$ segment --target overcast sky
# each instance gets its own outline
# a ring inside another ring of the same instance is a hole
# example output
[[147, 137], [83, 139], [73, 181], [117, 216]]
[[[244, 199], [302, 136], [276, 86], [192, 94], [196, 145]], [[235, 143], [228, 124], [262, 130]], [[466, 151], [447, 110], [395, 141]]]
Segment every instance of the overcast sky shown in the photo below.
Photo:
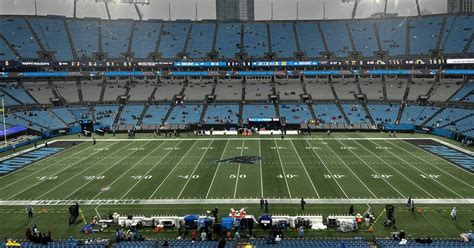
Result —
[[[330, 19], [335, 19], [350, 18], [353, 6], [353, 3], [349, 4], [342, 3], [341, 0], [255, 0], [255, 17], [259, 20], [269, 20], [271, 16], [270, 4], [273, 2], [274, 9], [274, 19], [279, 20], [289, 20], [296, 19], [297, 15], [296, 6], [299, 2], [299, 19], [321, 19], [323, 16], [323, 2], [326, 2], [326, 16]], [[199, 19], [215, 19], [215, 0], [151, 0], [151, 5], [140, 7], [145, 19], [168, 19], [168, 4], [171, 3], [171, 9], [172, 19], [195, 19], [195, 5], [197, 5]], [[73, 0], [36, 0], [39, 15], [56, 15], [73, 16]], [[35, 0], [0, 0], [0, 14], [34, 14], [35, 10]], [[103, 4], [95, 3], [95, 0], [78, 0], [77, 13], [78, 17], [97, 17], [106, 18], [107, 15]], [[395, 12], [402, 16], [412, 15], [416, 15], [416, 9], [415, 0], [389, 0], [388, 8], [387, 12]], [[383, 12], [384, 4], [384, 0], [361, 0], [357, 13], [357, 18], [365, 18], [376, 12]], [[110, 7], [111, 14], [113, 19], [122, 18], [137, 18], [134, 8], [128, 4], [111, 4]], [[434, 14], [441, 13], [445, 13], [447, 8], [447, 0], [420, 0], [421, 10], [425, 9]]]

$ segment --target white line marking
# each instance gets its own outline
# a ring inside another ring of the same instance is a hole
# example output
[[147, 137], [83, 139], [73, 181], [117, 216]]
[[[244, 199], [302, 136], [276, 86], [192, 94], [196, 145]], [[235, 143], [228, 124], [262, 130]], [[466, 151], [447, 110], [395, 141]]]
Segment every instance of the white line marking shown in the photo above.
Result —
[[[217, 167], [216, 169], [210, 185], [207, 192], [206, 197], [207, 200], [208, 198], [208, 197], [212, 188], [214, 182], [220, 166], [221, 162], [218, 162]], [[221, 156], [220, 160], [222, 160], [224, 157], [225, 152], [227, 148], [229, 141], [228, 139], [226, 142], [226, 144], [222, 153]]]
[[[395, 157], [402, 161], [406, 164], [417, 170], [419, 173], [424, 174], [426, 174], [414, 166], [410, 163], [406, 161], [406, 160], [399, 156], [397, 156], [392, 152], [388, 150], [383, 150], [391, 154]], [[445, 188], [461, 198], [465, 198], [453, 191], [437, 180], [433, 178], [431, 178], [432, 180]], [[375, 142], [371, 141], [373, 144], [377, 144]]]
[[306, 167], [303, 162], [302, 159], [299, 154], [292, 140], [290, 140], [290, 142], [294, 150], [295, 151], [300, 162], [303, 167], [304, 171], [305, 171], [308, 178], [312, 186], [312, 187], [316, 194], [319, 199], [320, 197], [320, 196], [310, 176], [306, 168]]
[[369, 149], [364, 146], [358, 142], [356, 140], [355, 142], [361, 147], [362, 147], [368, 151], [376, 157], [385, 164], [387, 165], [398, 173], [413, 184], [414, 185], [420, 189], [428, 195], [433, 198], [435, 197], [432, 195], [416, 183], [399, 171], [390, 164], [386, 162], [386, 161], [376, 154]]
[[181, 162], [192, 149], [197, 142], [198, 144], [198, 140], [195, 140], [193, 144], [186, 152], [181, 158], [175, 165], [165, 178], [162, 181], [150, 196], [148, 199], [152, 199], [152, 198], [154, 195], [161, 187], [168, 178]]
[[[321, 158], [316, 152], [314, 149], [311, 149], [315, 155], [316, 155], [328, 172], [331, 176], [331, 177], [338, 186], [341, 191], [345, 196], [347, 198], [349, 198], [343, 189], [334, 177], [333, 175], [334, 175], [329, 169]], [[310, 144], [308, 140], [306, 140], [306, 143], [310, 146], [312, 146], [311, 143]]]
[[260, 140], [258, 141], [259, 147], [259, 155], [261, 159], [259, 159], [260, 178], [260, 183], [261, 195], [262, 199], [264, 197], [263, 184], [263, 180], [262, 163], [262, 159], [261, 146], [261, 142]]
[[354, 172], [347, 164], [329, 145], [330, 144], [326, 144], [326, 145], [336, 156], [351, 172], [357, 179], [374, 197], [374, 198], [378, 198], [377, 197], [363, 181], [357, 176]]
[[[145, 177], [146, 176], [154, 169], [155, 169], [157, 165], [161, 163], [161, 161], [167, 157], [173, 150], [174, 149], [170, 149], [159, 161], [154, 164], [154, 166], [153, 166], [131, 187], [130, 188], [126, 193], [122, 195], [120, 199], [123, 199], [128, 193], [132, 191], [132, 189], [140, 183]], [[180, 141], [173, 147], [175, 148], [180, 144], [181, 144], [182, 141]], [[162, 144], [166, 143], [167, 142], [163, 142]], [[161, 147], [161, 144], [160, 145]]]
[[277, 144], [275, 138], [274, 141], [277, 153], [281, 167], [283, 175], [286, 185], [289, 195], [289, 198], [292, 198], [287, 179], [285, 171], [283, 167], [283, 165], [279, 151], [279, 148]]
[[203, 159], [207, 153], [210, 149], [211, 146], [214, 142], [215, 141], [211, 141], [207, 147], [206, 151], [203, 154], [193, 170], [190, 175], [185, 184], [182, 188], [177, 198], [179, 199], [187, 186], [195, 172], [201, 163]]
[[[106, 159], [111, 157], [112, 155], [117, 153], [121, 151], [133, 143], [130, 143], [120, 149], [117, 150], [104, 157], [88, 166], [88, 167], [82, 170], [71, 177], [52, 188], [43, 194], [37, 197], [36, 199], [38, 199], [43, 196], [46, 195], [54, 190], [59, 187], [63, 185], [71, 180], [75, 178], [79, 175], [83, 173], [91, 168], [95, 166], [100, 162], [105, 160]], [[66, 197], [64, 199], [68, 198], [69, 197], [74, 193], [81, 189], [86, 185], [93, 181], [94, 180], [90, 180], [79, 188], [75, 190], [74, 191], [74, 192], [70, 194]], [[101, 174], [98, 175], [102, 175], [102, 172]]]
[[[236, 181], [234, 189], [234, 193], [233, 198], [236, 198], [236, 194], [239, 180], [240, 175], [241, 163], [238, 164], [238, 169], [236, 177]], [[244, 144], [245, 140], [242, 140], [241, 152], [240, 156], [244, 155], [243, 154], [244, 148]]]
[[[379, 175], [381, 179], [386, 183], [402, 197], [406, 197], [387, 180], [384, 177], [380, 176], [380, 173], [379, 173], [375, 170], [368, 164], [363, 160], [355, 153], [350, 149], [348, 149], [349, 151], [361, 161], [368, 167], [377, 175]], [[341, 145], [345, 146], [346, 145], [339, 141], [338, 141]]]

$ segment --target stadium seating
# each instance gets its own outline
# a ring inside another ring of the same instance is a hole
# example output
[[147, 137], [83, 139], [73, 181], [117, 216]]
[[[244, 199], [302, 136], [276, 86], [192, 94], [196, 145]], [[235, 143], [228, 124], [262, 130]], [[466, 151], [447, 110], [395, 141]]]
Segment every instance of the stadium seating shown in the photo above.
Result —
[[283, 103], [279, 105], [280, 113], [280, 117], [285, 117], [287, 125], [288, 124], [294, 124], [307, 123], [311, 120], [313, 119], [312, 115], [307, 105], [305, 104], [289, 104]]
[[285, 80], [279, 80], [279, 81], [275, 83], [275, 88], [277, 93], [280, 97], [281, 100], [300, 100], [300, 95], [304, 93], [299, 79], [289, 79]]
[[143, 111], [144, 107], [144, 105], [126, 105], [122, 111], [119, 120], [119, 124], [122, 125], [130, 125], [135, 126], [137, 123]]
[[199, 123], [203, 107], [202, 105], [188, 104], [190, 105], [179, 105], [175, 106], [166, 122], [166, 123], [173, 124], [192, 124]]
[[122, 58], [122, 54], [127, 52], [128, 48], [130, 34], [132, 26], [132, 21], [128, 20], [108, 21], [103, 20], [101, 23], [102, 45], [102, 49], [104, 53], [106, 53], [108, 58]]
[[107, 247], [105, 245], [95, 244], [77, 244], [75, 241], [74, 243], [67, 241], [55, 241], [51, 242], [48, 242], [47, 246], [40, 243], [23, 242], [20, 247], [25, 248], [83, 248], [103, 248]]
[[103, 99], [103, 101], [107, 101], [111, 102], [116, 101], [119, 96], [125, 95], [127, 82], [126, 80], [108, 80], [106, 84], [105, 91]]
[[359, 81], [362, 92], [365, 94], [368, 100], [382, 100], [384, 99], [382, 85], [382, 81], [381, 79], [373, 78], [361, 78]]
[[155, 100], [162, 101], [169, 101], [173, 99], [174, 95], [177, 95], [183, 88], [183, 82], [177, 79], [173, 80], [164, 80], [157, 86], [157, 90], [155, 94], [153, 99]]
[[224, 80], [219, 80], [216, 87], [215, 94], [217, 95], [218, 99], [225, 100], [229, 100], [240, 101], [242, 98], [242, 80], [238, 79], [239, 80], [233, 79], [228, 79]]
[[225, 23], [218, 23], [218, 29], [216, 39], [216, 50], [219, 54], [220, 57], [225, 58], [234, 58], [236, 54], [240, 52], [241, 44], [241, 23]]
[[243, 50], [248, 56], [257, 58], [261, 58], [265, 56], [265, 54], [269, 52], [268, 41], [268, 36], [267, 25], [264, 23], [244, 23], [244, 43]]
[[[0, 86], [0, 93], [4, 94], [1, 92], [2, 90], [5, 94], [4, 95], [6, 100], [9, 99], [9, 101], [13, 101], [11, 105], [24, 104], [36, 104], [36, 102], [25, 90], [25, 89], [20, 86], [14, 85], [7, 85], [6, 87], [2, 87]], [[8, 106], [11, 106], [6, 102], [5, 104]]]
[[396, 122], [400, 107], [398, 104], [370, 104], [369, 102], [368, 106], [367, 106], [369, 110], [372, 117], [376, 124], [380, 124], [389, 123], [393, 124]]
[[107, 127], [111, 128], [114, 122], [116, 115], [118, 111], [118, 106], [116, 105], [99, 105], [94, 107], [94, 115], [96, 122], [98, 122], [104, 126]]
[[303, 53], [304, 52], [306, 56], [311, 57], [319, 57], [322, 52], [325, 52], [324, 44], [316, 22], [296, 22], [295, 26], [297, 31], [300, 47]]
[[[474, 21], [474, 17], [467, 15], [451, 15], [447, 17], [445, 27], [444, 34], [442, 42], [442, 48], [445, 54], [457, 54], [462, 53], [467, 43], [470, 38], [473, 31]], [[474, 49], [473, 44], [469, 48]], [[468, 52], [472, 52], [472, 50]]]
[[438, 127], [442, 127], [449, 124], [450, 123], [458, 120], [470, 114], [474, 113], [474, 110], [457, 108], [445, 108], [431, 120], [426, 124], [427, 126]]
[[158, 125], [162, 124], [163, 121], [165, 117], [169, 110], [170, 106], [168, 105], [150, 105], [142, 121], [142, 124], [149, 125], [153, 124]]
[[191, 24], [190, 22], [164, 22], [163, 27], [163, 32], [160, 38], [160, 43], [158, 51], [162, 56], [162, 58], [173, 59], [177, 56], [177, 54], [182, 52], [185, 44], [188, 32], [190, 28]]
[[72, 50], [69, 43], [65, 29], [64, 22], [64, 18], [42, 17], [27, 17], [32, 26], [35, 32], [44, 46], [46, 50], [50, 51], [54, 51], [54, 55], [57, 60], [62, 61], [69, 61], [73, 60]]
[[15, 112], [14, 116], [15, 115], [25, 120], [33, 123], [44, 128], [45, 129], [51, 130], [55, 130], [59, 129], [66, 128], [66, 124], [64, 123], [59, 119], [58, 119], [56, 115], [49, 111], [39, 110], [34, 110], [32, 111], [24, 111]]
[[68, 109], [71, 113], [75, 119], [79, 120], [83, 120], [88, 119], [90, 118], [89, 114], [90, 116], [89, 110], [91, 110], [87, 107], [71, 107], [73, 108], [68, 108]]
[[42, 81], [38, 81], [36, 82], [24, 82], [23, 85], [26, 90], [41, 104], [50, 104], [51, 102], [50, 98], [55, 98], [52, 92], [52, 88], [49, 86], [48, 82]]
[[427, 95], [427, 94], [431, 87], [434, 82], [433, 81], [435, 80], [419, 79], [413, 79], [413, 81], [410, 85], [410, 89], [407, 100], [413, 100], [413, 101], [417, 100], [420, 95]]
[[57, 82], [54, 82], [54, 87], [57, 91], [61, 97], [65, 99], [67, 103], [75, 103], [79, 102], [79, 97], [77, 88], [76, 83], [77, 85], [76, 81], [61, 81]]
[[410, 34], [410, 55], [428, 55], [432, 49], [436, 49], [436, 44], [440, 31], [441, 24], [442, 20], [441, 16], [434, 16], [430, 17], [417, 17], [411, 18], [409, 22]]
[[130, 85], [130, 92], [129, 90], [130, 101], [143, 101], [148, 99], [151, 95], [155, 86], [150, 82], [147, 80], [144, 81], [142, 80], [138, 81], [133, 81]]
[[187, 87], [186, 88], [184, 93], [186, 97], [187, 100], [200, 100], [200, 101], [204, 100], [204, 99], [206, 95], [211, 94], [213, 86], [213, 82], [210, 78], [209, 80], [190, 80]]
[[329, 51], [333, 52], [338, 57], [348, 57], [351, 51], [353, 51], [345, 21], [327, 21], [325, 22], [321, 22], [321, 27], [325, 35], [325, 39], [326, 39]]
[[456, 93], [450, 100], [451, 101], [459, 101], [464, 98], [468, 96], [473, 90], [474, 92], [474, 83], [472, 80], [465, 85], [457, 92]]
[[406, 54], [406, 32], [407, 18], [394, 18], [392, 19], [386, 19], [377, 22], [377, 26], [379, 34], [381, 45], [383, 51], [387, 51], [389, 56], [401, 56]]
[[406, 106], [403, 113], [402, 114], [400, 122], [401, 123], [420, 125], [424, 122], [435, 113], [439, 109], [438, 107], [424, 106]]
[[78, 58], [92, 58], [93, 53], [99, 52], [99, 46], [98, 42], [99, 38], [99, 34], [98, 29], [99, 25], [97, 20], [93, 19], [66, 19], [69, 29], [72, 30], [71, 35], [73, 42]]
[[[52, 108], [51, 110], [56, 116], [67, 124], [67, 125], [72, 126], [76, 124], [77, 122], [77, 121], [74, 114], [67, 108]], [[79, 115], [79, 119], [81, 116], [82, 115]]]
[[[5, 105], [6, 106], [10, 106], [19, 105], [20, 103], [16, 101], [8, 95], [3, 92], [5, 91], [0, 91], [0, 100], [3, 100], [3, 102]], [[0, 103], [1, 105], [1, 101]]]
[[403, 100], [404, 95], [408, 84], [407, 80], [404, 80], [392, 78], [388, 78], [387, 77], [386, 82], [387, 100]]
[[2, 16], [0, 19], [1, 33], [6, 39], [16, 50], [22, 58], [33, 59], [38, 57], [37, 51], [41, 50], [39, 46], [36, 42], [24, 18], [17, 16], [19, 17]]
[[277, 58], [290, 58], [294, 57], [294, 53], [297, 51], [296, 42], [295, 35], [294, 37], [293, 23], [289, 22], [272, 22], [270, 25], [271, 38], [272, 38], [271, 42], [272, 50], [277, 56]]
[[162, 22], [150, 21], [147, 22], [135, 22], [134, 33], [132, 43], [132, 51], [135, 58], [143, 59], [148, 57], [149, 54], [155, 52]]
[[367, 117], [367, 114], [361, 105], [357, 104], [341, 104], [342, 107], [351, 124], [360, 124], [365, 123], [370, 125], [370, 121]]
[[17, 57], [12, 51], [10, 47], [4, 40], [0, 39], [0, 60], [13, 60], [18, 59]]
[[276, 117], [276, 113], [275, 108], [273, 105], [269, 104], [247, 104], [243, 106], [243, 123], [248, 123], [248, 118], [267, 118]]
[[245, 96], [247, 100], [268, 100], [268, 95], [273, 94], [272, 86], [270, 82], [270, 79], [247, 79], [246, 86], [245, 90], [246, 94]]
[[444, 102], [450, 99], [451, 96], [461, 88], [461, 83], [456, 80], [450, 80], [444, 79], [446, 80], [441, 80], [435, 87], [429, 99], [430, 101], [437, 102]]
[[352, 100], [356, 99], [353, 95], [358, 94], [357, 83], [355, 80], [356, 79], [352, 79], [348, 78], [350, 79], [333, 79], [333, 85], [337, 95], [339, 99]]
[[322, 247], [337, 247], [358, 248], [370, 248], [369, 244], [364, 240], [343, 240], [345, 239], [337, 240], [327, 240], [305, 239], [283, 239], [276, 244], [269, 244], [267, 240], [255, 239], [256, 240], [251, 240], [251, 244], [257, 247], [261, 247], [265, 248], [270, 247], [279, 247], [288, 248], [299, 247], [303, 248]]
[[356, 22], [348, 22], [349, 27], [355, 44], [356, 50], [360, 52], [364, 57], [373, 57], [376, 51], [378, 51], [378, 47], [374, 27], [374, 23], [375, 22], [371, 21], [360, 20]]
[[344, 124], [345, 122], [338, 108], [335, 104], [325, 103], [320, 103], [316, 104], [313, 104], [313, 109], [318, 120], [320, 124], [336, 124], [340, 123]]
[[305, 80], [305, 84], [307, 92], [307, 93], [311, 95], [313, 100], [334, 100], [334, 96], [331, 89], [329, 82], [325, 80], [314, 80], [308, 79], [310, 80]]
[[100, 96], [102, 88], [102, 81], [100, 80], [85, 80], [81, 81], [81, 88], [84, 102], [97, 102], [100, 100]]
[[238, 124], [239, 118], [239, 105], [233, 104], [210, 104], [207, 109], [205, 116], [205, 120], [204, 120], [206, 124]]
[[409, 240], [406, 245], [401, 246], [399, 243], [401, 241], [391, 240], [377, 240], [377, 244], [378, 244], [380, 248], [395, 248], [399, 247], [414, 248], [424, 248], [422, 247], [431, 248], [457, 248], [472, 247], [472, 243], [461, 243], [460, 241], [456, 240], [433, 240], [431, 244], [426, 244], [418, 243], [413, 240]]
[[187, 52], [190, 58], [195, 59], [205, 59], [207, 54], [211, 53], [213, 40], [212, 39], [213, 36], [209, 34], [214, 34], [215, 29], [217, 24], [213, 22], [194, 22], [193, 25], [191, 34], [188, 41]]

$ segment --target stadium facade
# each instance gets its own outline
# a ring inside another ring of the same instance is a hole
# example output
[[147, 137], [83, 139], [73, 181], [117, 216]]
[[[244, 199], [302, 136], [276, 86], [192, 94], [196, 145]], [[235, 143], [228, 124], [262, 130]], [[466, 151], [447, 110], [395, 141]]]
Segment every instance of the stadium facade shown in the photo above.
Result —
[[448, 13], [472, 13], [474, 10], [474, 0], [448, 0], [448, 9], [447, 7]]

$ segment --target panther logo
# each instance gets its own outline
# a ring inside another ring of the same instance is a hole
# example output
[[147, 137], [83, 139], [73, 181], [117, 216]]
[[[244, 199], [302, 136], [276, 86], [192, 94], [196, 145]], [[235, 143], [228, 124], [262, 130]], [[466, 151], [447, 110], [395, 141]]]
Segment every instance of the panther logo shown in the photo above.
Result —
[[249, 164], [257, 164], [262, 158], [259, 156], [237, 156], [235, 157], [229, 158], [216, 161], [213, 163], [232, 163]]

